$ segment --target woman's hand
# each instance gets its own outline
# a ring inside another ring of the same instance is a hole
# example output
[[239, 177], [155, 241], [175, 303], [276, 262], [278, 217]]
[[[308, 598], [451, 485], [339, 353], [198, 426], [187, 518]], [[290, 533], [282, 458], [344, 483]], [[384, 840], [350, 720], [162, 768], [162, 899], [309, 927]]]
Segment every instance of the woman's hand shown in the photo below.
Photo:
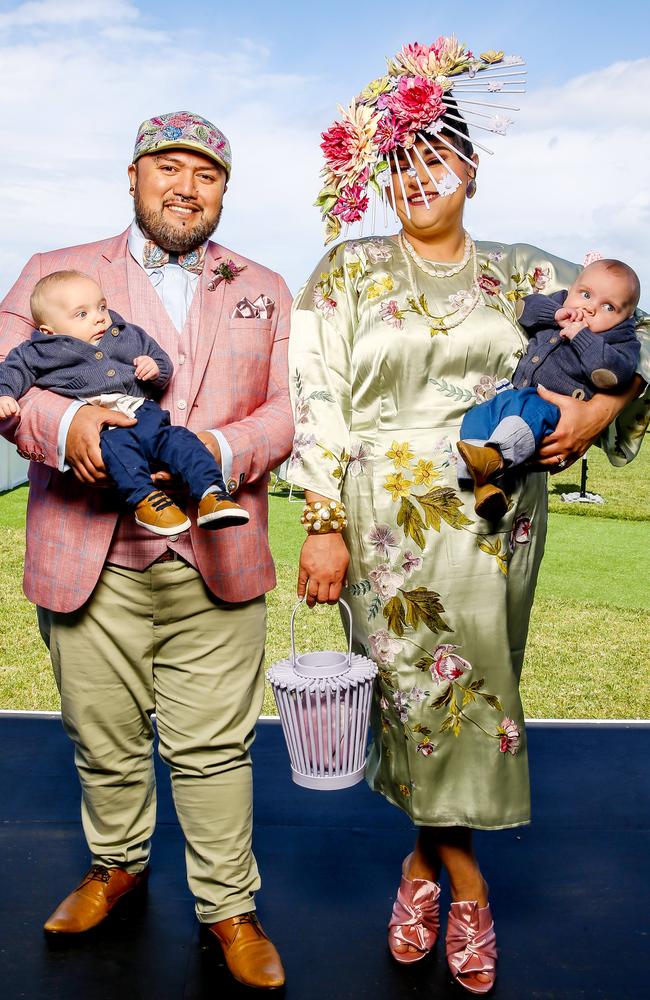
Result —
[[540, 397], [558, 406], [561, 416], [556, 429], [543, 440], [536, 457], [536, 465], [552, 474], [565, 469], [582, 457], [603, 431], [619, 414], [627, 404], [638, 396], [644, 383], [639, 375], [635, 375], [630, 385], [623, 393], [615, 394], [598, 393], [588, 401], [580, 400], [550, 391], [542, 386], [537, 386]]
[[297, 591], [299, 598], [307, 594], [306, 602], [309, 607], [313, 607], [315, 603], [324, 603], [335, 604], [338, 600], [344, 583], [349, 562], [349, 554], [341, 534], [332, 532], [324, 535], [308, 535], [302, 547], [300, 556]]

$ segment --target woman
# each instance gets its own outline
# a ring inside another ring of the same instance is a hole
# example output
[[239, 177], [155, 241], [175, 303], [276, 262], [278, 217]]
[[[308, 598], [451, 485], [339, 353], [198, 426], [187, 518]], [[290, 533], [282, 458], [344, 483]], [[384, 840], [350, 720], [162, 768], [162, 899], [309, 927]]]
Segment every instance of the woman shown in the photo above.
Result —
[[[379, 663], [368, 774], [370, 786], [409, 814], [419, 830], [413, 852], [406, 859], [389, 929], [389, 948], [398, 962], [418, 961], [431, 950], [437, 936], [441, 869], [448, 871], [452, 901], [447, 931], [447, 956], [453, 976], [471, 993], [487, 993], [495, 979], [496, 946], [486, 884], [472, 849], [472, 829], [501, 829], [529, 823], [530, 806], [524, 718], [518, 690], [531, 605], [546, 531], [546, 474], [537, 470], [510, 484], [511, 509], [496, 525], [475, 517], [472, 493], [459, 491], [455, 470], [457, 433], [466, 409], [494, 393], [497, 380], [511, 376], [527, 344], [516, 320], [516, 302], [526, 294], [569, 287], [578, 269], [531, 246], [473, 243], [462, 226], [465, 200], [476, 194], [477, 161], [464, 121], [443, 82], [464, 73], [473, 81], [480, 70], [491, 80], [503, 53], [487, 53], [478, 60], [451, 39], [439, 39], [432, 47], [408, 46], [389, 65], [389, 75], [373, 82], [324, 137], [327, 182], [319, 200], [335, 235], [339, 219], [354, 221], [367, 207], [364, 185], [376, 183], [402, 224], [399, 236], [341, 242], [319, 265], [295, 302], [290, 357], [297, 434], [288, 477], [305, 490], [307, 538], [301, 552], [298, 591], [310, 604], [337, 601], [342, 589], [352, 609], [355, 646]], [[598, 395], [589, 403], [541, 392], [561, 408], [562, 420], [540, 451], [539, 464], [547, 470], [573, 463], [641, 390], [639, 376], [625, 396]], [[619, 428], [617, 464], [632, 457], [640, 442], [643, 408], [634, 404], [631, 433]]]

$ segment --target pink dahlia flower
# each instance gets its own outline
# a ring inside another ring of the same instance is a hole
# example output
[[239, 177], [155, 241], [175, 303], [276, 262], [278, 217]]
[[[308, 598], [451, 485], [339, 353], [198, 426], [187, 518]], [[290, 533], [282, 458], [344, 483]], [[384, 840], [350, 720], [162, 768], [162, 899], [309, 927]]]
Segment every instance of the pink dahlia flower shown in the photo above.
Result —
[[336, 204], [332, 209], [332, 214], [341, 218], [345, 223], [351, 223], [359, 221], [364, 213], [367, 209], [369, 201], [368, 197], [365, 193], [364, 187], [360, 184], [351, 184], [343, 188]]
[[516, 755], [519, 749], [520, 743], [520, 732], [515, 722], [510, 717], [504, 717], [501, 724], [496, 728], [500, 738], [500, 750], [503, 754], [508, 752], [512, 755]]
[[403, 140], [407, 132], [403, 123], [399, 123], [390, 112], [386, 112], [382, 117], [377, 127], [375, 138], [380, 153], [384, 154], [392, 151], [398, 145], [403, 145]]
[[397, 90], [386, 98], [385, 104], [395, 117], [408, 130], [417, 130], [430, 124], [444, 114], [445, 107], [442, 101], [443, 92], [440, 86], [431, 80], [419, 76], [411, 77], [402, 76], [399, 81]]

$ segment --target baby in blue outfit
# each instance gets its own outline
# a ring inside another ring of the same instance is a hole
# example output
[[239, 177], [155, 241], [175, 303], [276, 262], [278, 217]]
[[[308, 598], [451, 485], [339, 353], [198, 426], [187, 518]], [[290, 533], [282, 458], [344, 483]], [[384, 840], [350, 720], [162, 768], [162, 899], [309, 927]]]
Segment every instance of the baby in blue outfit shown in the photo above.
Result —
[[153, 487], [151, 472], [162, 465], [183, 480], [198, 503], [197, 525], [211, 529], [247, 523], [250, 514], [229, 498], [220, 468], [206, 445], [190, 430], [170, 423], [170, 415], [151, 397], [153, 391], [162, 391], [170, 380], [174, 369], [168, 354], [142, 329], [109, 310], [101, 288], [93, 279], [77, 271], [58, 271], [39, 280], [29, 300], [35, 327], [30, 340], [11, 350], [0, 366], [0, 419], [20, 415], [19, 400], [33, 385], [121, 412], [138, 421], [130, 427], [109, 427], [100, 432], [101, 457], [123, 503], [134, 510], [137, 524], [158, 535], [171, 536], [186, 530], [192, 525], [184, 512], [162, 491]]
[[502, 488], [493, 481], [507, 469], [520, 465], [535, 453], [544, 438], [554, 430], [560, 418], [560, 409], [540, 397], [535, 387], [540, 384], [549, 390], [586, 401], [596, 392], [615, 392], [623, 389], [635, 373], [640, 351], [633, 316], [640, 297], [639, 278], [629, 266], [619, 261], [603, 259], [586, 266], [569, 290], [549, 295], [533, 294], [520, 301], [519, 323], [530, 333], [529, 345], [513, 376], [513, 388], [506, 388], [491, 399], [474, 407], [465, 415], [460, 430], [458, 474], [459, 484], [474, 486], [476, 514], [491, 521], [500, 520], [508, 509], [508, 500]]

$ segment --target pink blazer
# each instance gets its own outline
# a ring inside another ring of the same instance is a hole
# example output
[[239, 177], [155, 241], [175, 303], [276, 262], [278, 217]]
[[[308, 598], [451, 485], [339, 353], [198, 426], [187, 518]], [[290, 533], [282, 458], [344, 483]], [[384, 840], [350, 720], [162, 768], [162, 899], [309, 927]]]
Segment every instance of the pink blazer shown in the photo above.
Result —
[[[192, 543], [197, 564], [206, 584], [215, 595], [229, 602], [247, 601], [273, 588], [276, 579], [267, 534], [267, 486], [270, 470], [280, 464], [291, 450], [293, 427], [287, 384], [287, 351], [291, 296], [281, 276], [217, 244], [209, 242], [202, 282], [208, 283], [218, 258], [247, 266], [231, 283], [221, 282], [213, 292], [204, 289], [190, 394], [187, 399], [187, 427], [193, 431], [220, 428], [233, 450], [232, 478], [240, 485], [235, 498], [251, 512], [250, 522], [234, 531], [208, 532], [192, 527]], [[33, 389], [21, 401], [21, 417], [0, 422], [0, 430], [30, 461], [24, 592], [33, 603], [66, 613], [78, 608], [88, 599], [101, 573], [118, 518], [118, 506], [109, 491], [90, 488], [79, 483], [72, 472], [58, 473], [56, 452], [59, 423], [70, 401], [48, 391]], [[148, 320], [148, 303], [157, 304], [147, 293], [130, 290], [127, 280], [127, 232], [110, 239], [33, 256], [0, 306], [0, 359], [32, 333], [29, 298], [37, 279], [58, 269], [77, 269], [96, 277], [112, 309], [148, 330], [174, 358], [176, 348]], [[271, 320], [230, 319], [236, 303], [245, 297], [253, 301], [263, 292], [276, 303]], [[160, 402], [165, 408], [167, 392]]]

